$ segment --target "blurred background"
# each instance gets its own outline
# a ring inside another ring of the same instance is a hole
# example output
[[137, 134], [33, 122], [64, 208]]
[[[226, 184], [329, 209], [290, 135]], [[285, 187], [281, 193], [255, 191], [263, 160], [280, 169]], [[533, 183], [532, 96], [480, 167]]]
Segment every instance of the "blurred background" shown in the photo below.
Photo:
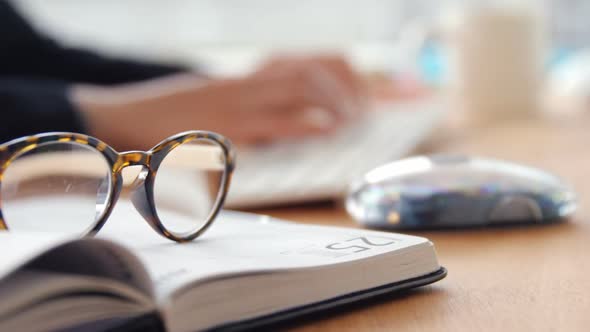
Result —
[[[451, 16], [453, 8], [468, 5], [498, 3], [523, 3], [523, 1], [457, 1], [363, 0], [304, 0], [295, 2], [287, 1], [257, 0], [252, 1], [212, 0], [173, 0], [164, 2], [155, 0], [95, 1], [57, 0], [52, 1], [32, 0], [20, 0], [15, 3], [43, 30], [47, 31], [69, 45], [86, 46], [99, 49], [105, 52], [192, 63], [198, 63], [200, 58], [209, 61], [215, 51], [242, 48], [242, 55], [254, 60], [255, 54], [251, 49], [249, 53], [243, 48], [272, 49], [304, 49], [349, 48], [359, 46], [372, 47], [397, 45], [408, 46], [411, 38], [419, 38], [421, 33], [432, 31]], [[590, 3], [582, 0], [545, 0], [541, 1], [527, 1], [532, 6], [542, 8], [547, 20], [546, 30], [554, 46], [562, 51], [582, 48], [590, 43], [590, 25], [585, 21], [590, 11]], [[390, 64], [395, 66], [395, 59], [390, 57]]]
[[89, 47], [106, 53], [182, 63], [191, 66], [205, 67], [218, 75], [242, 73], [252, 69], [252, 65], [273, 52], [339, 51], [347, 55], [350, 61], [361, 71], [406, 71], [416, 74], [429, 84], [440, 85], [448, 78], [448, 57], [440, 43], [441, 35], [456, 19], [457, 13], [468, 7], [504, 6], [525, 5], [540, 11], [547, 51], [545, 60], [551, 70], [575, 58], [575, 70], [554, 70], [553, 80], [559, 80], [559, 94], [583, 93], [586, 79], [583, 73], [590, 73], [584, 62], [574, 55], [584, 54], [584, 48], [590, 44], [590, 25], [585, 23], [590, 10], [590, 2], [581, 0], [506, 1], [474, 1], [344, 0], [302, 0], [297, 2], [265, 0], [243, 1], [221, 0], [175, 0], [163, 2], [154, 0], [97, 1], [56, 0], [52, 1], [22, 0], [14, 3], [42, 30], [46, 31], [68, 45]]

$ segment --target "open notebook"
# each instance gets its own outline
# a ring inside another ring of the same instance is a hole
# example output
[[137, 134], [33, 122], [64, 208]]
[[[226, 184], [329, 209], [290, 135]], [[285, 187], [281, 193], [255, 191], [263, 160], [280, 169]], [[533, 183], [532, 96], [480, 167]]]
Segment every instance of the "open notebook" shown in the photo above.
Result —
[[425, 238], [364, 230], [296, 224], [257, 215], [225, 211], [205, 235], [192, 243], [178, 244], [159, 237], [123, 200], [97, 238], [71, 239], [58, 234], [23, 232], [0, 232], [0, 249], [2, 256], [0, 267], [0, 331], [38, 331], [59, 329], [107, 319], [141, 316], [150, 313], [158, 313], [169, 331], [190, 331], [217, 328], [250, 328], [391, 291], [424, 285], [442, 279], [447, 272], [439, 265], [432, 243]]

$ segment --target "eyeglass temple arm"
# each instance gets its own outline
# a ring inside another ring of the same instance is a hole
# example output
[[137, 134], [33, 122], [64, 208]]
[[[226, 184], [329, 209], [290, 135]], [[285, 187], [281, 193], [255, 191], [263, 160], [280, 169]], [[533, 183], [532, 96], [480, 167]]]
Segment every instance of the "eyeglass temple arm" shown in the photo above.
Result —
[[[80, 151], [56, 152], [41, 154], [20, 159], [13, 160], [13, 166], [18, 165], [18, 167], [10, 167], [10, 178], [17, 181], [20, 179], [32, 179], [37, 177], [67, 175], [71, 174], [83, 176], [95, 176], [100, 177], [104, 176], [105, 166], [97, 164], [96, 152]], [[185, 146], [180, 146], [173, 150], [165, 159], [168, 166], [200, 170], [223, 170], [225, 166], [223, 151], [219, 147], [211, 146], [200, 146], [189, 145]], [[130, 185], [140, 172], [140, 167], [132, 167], [125, 170], [124, 185]]]

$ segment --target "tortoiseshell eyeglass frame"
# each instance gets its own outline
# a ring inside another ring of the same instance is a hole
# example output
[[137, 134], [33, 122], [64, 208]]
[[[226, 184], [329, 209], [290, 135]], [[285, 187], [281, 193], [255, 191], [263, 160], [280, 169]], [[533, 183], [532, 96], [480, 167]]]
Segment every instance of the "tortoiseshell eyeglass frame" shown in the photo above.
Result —
[[[168, 239], [179, 242], [191, 241], [205, 232], [217, 216], [226, 198], [235, 164], [235, 153], [229, 140], [220, 134], [206, 131], [187, 131], [167, 138], [148, 151], [136, 151], [118, 152], [108, 145], [96, 138], [83, 134], [63, 132], [51, 132], [19, 138], [0, 145], [0, 190], [4, 173], [14, 159], [20, 155], [37, 147], [49, 143], [73, 143], [91, 147], [103, 155], [111, 169], [111, 183], [109, 199], [106, 204], [103, 214], [94, 224], [87, 235], [94, 235], [102, 228], [112, 211], [120, 195], [123, 185], [122, 170], [129, 166], [142, 166], [142, 169], [132, 188], [131, 200], [136, 209], [155, 231]], [[222, 149], [224, 157], [224, 166], [220, 189], [214, 206], [203, 226], [194, 231], [180, 234], [167, 230], [157, 215], [154, 197], [154, 184], [158, 168], [168, 153], [182, 144], [195, 140], [205, 139], [219, 145]], [[0, 191], [0, 230], [9, 230], [2, 213], [2, 200]], [[142, 181], [138, 181], [141, 177]]]

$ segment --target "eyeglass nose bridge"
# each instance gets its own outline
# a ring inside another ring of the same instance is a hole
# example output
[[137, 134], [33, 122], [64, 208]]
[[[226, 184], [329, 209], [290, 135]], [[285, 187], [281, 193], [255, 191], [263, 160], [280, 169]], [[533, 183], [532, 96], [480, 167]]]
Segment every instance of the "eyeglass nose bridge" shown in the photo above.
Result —
[[[119, 157], [113, 168], [116, 173], [120, 174], [124, 168], [134, 166], [142, 166], [141, 170], [131, 185], [131, 202], [140, 214], [156, 232], [170, 238], [175, 238], [161, 224], [158, 219], [153, 198], [153, 178], [148, 179], [148, 175], [152, 170], [150, 165], [152, 156], [151, 152], [137, 151], [127, 151], [119, 154]], [[182, 239], [176, 239], [178, 242]]]
[[127, 152], [120, 153], [118, 158], [113, 168], [116, 173], [120, 173], [125, 167], [134, 166], [142, 166], [150, 168], [151, 157], [151, 153], [142, 151], [129, 151]]

